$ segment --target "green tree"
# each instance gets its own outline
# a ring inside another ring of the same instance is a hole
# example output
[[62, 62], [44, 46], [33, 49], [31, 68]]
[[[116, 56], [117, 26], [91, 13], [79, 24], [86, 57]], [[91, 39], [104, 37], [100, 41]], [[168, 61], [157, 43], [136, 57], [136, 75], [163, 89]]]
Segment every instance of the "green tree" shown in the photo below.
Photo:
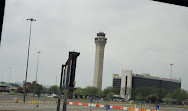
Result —
[[42, 85], [38, 84], [37, 83], [35, 93], [38, 94], [44, 93], [44, 89]]
[[155, 93], [153, 96], [153, 94], [149, 94], [149, 95], [145, 97], [145, 100], [150, 101], [153, 103], [155, 103], [157, 100]]
[[27, 87], [30, 93], [34, 93], [34, 89], [36, 84], [36, 81], [33, 81], [33, 82], [27, 85]]
[[103, 91], [102, 90], [98, 90], [97, 94], [95, 95], [100, 98], [103, 97]]
[[118, 89], [115, 88], [111, 86], [110, 86], [106, 88], [105, 88], [103, 92], [103, 96], [107, 97], [106, 98], [106, 99], [110, 99], [113, 98], [114, 95], [118, 95], [119, 92]]
[[76, 97], [80, 97], [80, 99], [83, 94], [84, 96], [83, 92], [84, 93], [83, 89], [79, 87], [77, 87], [76, 90], [75, 89], [73, 93]]
[[105, 96], [106, 95], [110, 93], [111, 92], [112, 92], [117, 95], [118, 95], [119, 92], [117, 91], [119, 90], [111, 86], [110, 86], [106, 88], [105, 88], [103, 92]]
[[84, 91], [83, 91], [85, 95], [92, 97], [96, 97], [97, 93], [98, 93], [99, 89], [95, 87], [87, 86], [89, 87], [84, 88]]
[[[44, 90], [44, 89], [42, 85], [38, 84], [36, 84], [36, 81], [33, 81], [32, 83], [28, 85], [28, 89], [30, 93], [34, 93], [35, 92], [36, 94], [40, 94], [45, 91]], [[36, 88], [35, 89], [35, 87], [36, 87]]]
[[137, 93], [135, 97], [135, 99], [139, 101], [143, 100], [143, 97], [141, 93]]
[[51, 86], [48, 90], [48, 93], [51, 94], [55, 93], [53, 94], [59, 94], [60, 91], [58, 86], [56, 85]]
[[184, 100], [188, 99], [188, 92], [186, 90], [182, 89], [178, 89], [172, 92], [172, 98], [174, 99], [179, 103], [177, 104], [181, 104], [183, 100]]
[[47, 93], [48, 92], [48, 88], [44, 87], [42, 88], [44, 88], [42, 93]]
[[132, 93], [133, 97], [131, 98], [138, 100], [142, 100], [140, 99], [144, 100], [143, 99], [154, 102], [157, 100], [160, 101], [162, 101], [162, 97], [163, 99], [164, 97], [167, 93], [167, 92], [166, 90], [162, 88], [150, 87], [139, 87], [135, 88], [133, 91], [132, 89]]
[[148, 95], [148, 91], [147, 88], [143, 87], [137, 87], [139, 88], [135, 88], [135, 95], [139, 95], [138, 94], [143, 96], [141, 97], [147, 96]]
[[22, 87], [18, 87], [17, 91], [15, 92], [19, 93], [23, 93], [23, 88]]
[[113, 92], [109, 92], [106, 96], [107, 99], [112, 99], [114, 97], [115, 93]]

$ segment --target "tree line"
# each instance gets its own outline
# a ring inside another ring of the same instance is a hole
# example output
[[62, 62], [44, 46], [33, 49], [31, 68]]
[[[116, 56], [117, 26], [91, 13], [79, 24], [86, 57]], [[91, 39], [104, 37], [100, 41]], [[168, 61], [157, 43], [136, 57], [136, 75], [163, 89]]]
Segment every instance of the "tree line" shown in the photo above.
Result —
[[[59, 87], [56, 85], [52, 86], [48, 88], [45, 87], [40, 84], [36, 84], [36, 81], [34, 81], [31, 83], [28, 82], [26, 86], [27, 86], [26, 89], [26, 93], [34, 93], [39, 95], [42, 94], [54, 94], [52, 93], [58, 94], [59, 90]], [[18, 87], [17, 91], [15, 92], [20, 93], [24, 93], [24, 88], [22, 87]]]
[[[166, 90], [162, 88], [150, 87], [136, 87], [138, 88], [131, 89], [131, 100], [138, 101], [143, 101], [149, 103], [154, 103], [159, 102], [157, 103], [166, 102], [172, 101], [177, 104], [182, 104], [182, 101], [188, 99], [188, 93], [186, 90], [182, 89], [177, 89], [171, 92], [171, 93]], [[112, 100], [117, 98], [118, 97], [114, 95], [119, 95], [119, 99], [123, 100], [123, 98], [120, 98], [119, 91], [119, 90], [111, 86], [104, 89], [105, 90], [100, 90], [94, 87], [89, 86], [85, 88], [82, 88], [78, 87], [74, 92], [75, 99], [76, 98], [80, 98], [87, 99], [87, 97], [98, 98], [102, 98], [105, 100]], [[126, 91], [125, 89], [125, 93], [126, 95]]]
[[103, 90], [101, 90], [95, 87], [89, 86], [85, 88], [83, 88], [77, 87], [73, 94], [74, 94], [75, 98], [81, 98], [86, 99], [87, 97], [94, 98], [100, 98], [98, 99], [102, 98], [106, 100], [109, 100], [113, 98], [115, 96], [113, 95], [118, 95], [119, 93], [119, 91], [115, 88], [111, 86], [108, 87]]
[[139, 87], [132, 89], [132, 93], [131, 91], [132, 96], [131, 99], [139, 101], [145, 101], [149, 103], [150, 102], [154, 103], [159, 102], [159, 103], [164, 102], [168, 102], [172, 101], [177, 104], [181, 104], [183, 100], [184, 100], [188, 99], [188, 92], [186, 90], [182, 89], [177, 89], [171, 92], [169, 92], [163, 88], [149, 87]]
[[[138, 88], [131, 89], [131, 100], [140, 101], [144, 101], [150, 103], [148, 102], [154, 103], [158, 102], [171, 101], [169, 100], [176, 102], [177, 104], [181, 104], [183, 100], [184, 100], [188, 99], [188, 93], [186, 90], [182, 89], [177, 89], [171, 92], [171, 93], [166, 90], [162, 88], [150, 87], [136, 87]], [[88, 86], [84, 88], [79, 87], [75, 88], [75, 89], [73, 92], [74, 97], [77, 98], [86, 99], [90, 98], [99, 99], [103, 98], [105, 100], [112, 100], [113, 98], [117, 98], [118, 95], [120, 97], [119, 90], [111, 86], [107, 87], [102, 90], [99, 89], [91, 86]], [[59, 86], [55, 85], [52, 86], [48, 88], [41, 86], [43, 85], [37, 84], [36, 83], [36, 81], [31, 82], [33, 83], [27, 84], [26, 92], [29, 93], [42, 94], [53, 94], [53, 93], [58, 95], [60, 94], [60, 90]], [[21, 87], [19, 87], [17, 91], [19, 93], [23, 93], [23, 88]], [[35, 90], [35, 85], [36, 85], [36, 89]], [[125, 93], [126, 95], [126, 91], [125, 89]], [[124, 99], [123, 98], [119, 98], [122, 99]]]
[[[85, 88], [83, 88], [77, 87], [73, 92], [74, 97], [77, 98], [81, 98], [86, 99], [88, 97], [99, 98], [103, 98], [101, 97], [105, 98], [110, 99], [115, 95], [119, 95], [117, 94], [119, 93], [117, 89], [112, 87], [111, 86], [106, 88], [103, 90], [98, 90], [100, 89], [93, 87], [89, 86]], [[51, 86], [52, 87], [47, 88], [39, 84], [36, 84], [36, 81], [34, 81], [30, 84], [27, 83], [26, 93], [34, 93], [35, 91], [35, 94], [55, 94], [59, 95], [60, 94], [60, 90], [59, 86], [55, 85]], [[19, 87], [16, 92], [18, 93], [22, 93], [24, 92], [23, 87]], [[36, 89], [35, 87], [36, 85]]]

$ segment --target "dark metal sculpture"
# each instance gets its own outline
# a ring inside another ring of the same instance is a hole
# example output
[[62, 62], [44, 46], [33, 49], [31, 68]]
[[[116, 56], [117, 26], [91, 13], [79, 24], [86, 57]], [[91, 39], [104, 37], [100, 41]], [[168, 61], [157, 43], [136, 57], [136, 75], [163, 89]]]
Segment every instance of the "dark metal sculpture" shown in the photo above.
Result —
[[[58, 97], [60, 98], [58, 98], [57, 111], [61, 110], [60, 109], [60, 104], [62, 92], [63, 90], [64, 96], [63, 103], [63, 107], [62, 111], [66, 111], [67, 102], [68, 94], [69, 91], [73, 91], [74, 89], [75, 81], [75, 77], [76, 65], [77, 57], [81, 54], [78, 52], [69, 52], [69, 57], [66, 63], [66, 65], [62, 65], [62, 68], [60, 82], [60, 93]], [[63, 82], [63, 87], [62, 85]]]
[[155, 1], [162, 2], [171, 4], [183, 6], [188, 7], [188, 0], [152, 0]]
[[1, 43], [1, 37], [2, 33], [3, 21], [4, 16], [5, 2], [7, 0], [0, 0], [0, 45]]

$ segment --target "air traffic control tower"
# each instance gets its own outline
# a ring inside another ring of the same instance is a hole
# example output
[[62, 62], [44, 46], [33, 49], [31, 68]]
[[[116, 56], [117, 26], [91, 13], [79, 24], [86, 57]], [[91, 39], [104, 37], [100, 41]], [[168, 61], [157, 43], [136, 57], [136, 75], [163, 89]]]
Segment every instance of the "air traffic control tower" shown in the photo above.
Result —
[[97, 32], [97, 37], [95, 37], [96, 51], [95, 58], [95, 62], [94, 75], [93, 86], [99, 89], [103, 88], [102, 87], [102, 83], [103, 69], [104, 52], [104, 50], [107, 39], [105, 36], [105, 33], [101, 32], [99, 32], [98, 34]]

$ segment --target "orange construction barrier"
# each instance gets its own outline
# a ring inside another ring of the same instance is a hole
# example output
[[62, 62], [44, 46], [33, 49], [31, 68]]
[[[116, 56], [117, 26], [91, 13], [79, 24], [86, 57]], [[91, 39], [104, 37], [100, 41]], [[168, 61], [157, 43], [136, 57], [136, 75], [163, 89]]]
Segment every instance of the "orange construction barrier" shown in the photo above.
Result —
[[79, 105], [79, 102], [74, 102], [71, 104], [75, 105]]
[[96, 104], [96, 107], [100, 107], [100, 105], [98, 104]]
[[112, 106], [112, 109], [120, 109], [120, 106]]
[[82, 103], [82, 106], [88, 106], [88, 103]]
[[135, 110], [135, 108], [127, 108], [127, 110]]

